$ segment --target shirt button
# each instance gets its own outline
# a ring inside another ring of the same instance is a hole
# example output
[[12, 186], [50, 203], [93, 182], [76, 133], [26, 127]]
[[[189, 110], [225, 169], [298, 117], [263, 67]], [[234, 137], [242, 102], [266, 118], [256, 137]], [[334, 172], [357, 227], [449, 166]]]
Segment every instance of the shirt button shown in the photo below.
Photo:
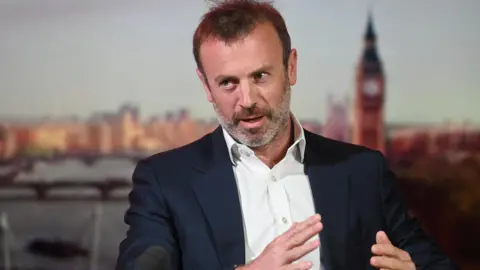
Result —
[[285, 225], [288, 221], [287, 218], [283, 217], [282, 220]]
[[276, 177], [272, 175], [271, 178], [272, 181], [276, 182], [277, 181]]

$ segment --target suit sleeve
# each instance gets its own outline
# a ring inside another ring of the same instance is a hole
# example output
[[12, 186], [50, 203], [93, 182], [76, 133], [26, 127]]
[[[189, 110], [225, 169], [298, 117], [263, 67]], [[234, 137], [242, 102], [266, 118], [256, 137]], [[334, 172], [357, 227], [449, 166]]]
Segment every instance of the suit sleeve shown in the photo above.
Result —
[[433, 269], [437, 270], [450, 269], [458, 269], [441, 250], [435, 242], [425, 234], [417, 219], [413, 218], [408, 214], [408, 210], [398, 188], [396, 186], [396, 178], [393, 172], [389, 169], [384, 156], [380, 154], [380, 167], [379, 171], [381, 176], [381, 195], [383, 215], [385, 219], [386, 227], [386, 232], [394, 245], [408, 252], [416, 265], [417, 269]]
[[147, 248], [155, 246], [160, 246], [166, 249], [169, 253], [173, 269], [177, 269], [177, 263], [179, 256], [178, 245], [174, 233], [174, 229], [171, 215], [165, 201], [160, 184], [152, 168], [148, 165], [147, 160], [141, 160], [135, 168], [132, 178], [133, 185], [132, 190], [129, 195], [129, 207], [125, 214], [125, 223], [129, 226], [126, 237], [120, 244], [119, 251], [119, 255], [117, 261], [116, 270], [131, 270], [136, 269], [134, 265], [136, 258], [140, 256]]

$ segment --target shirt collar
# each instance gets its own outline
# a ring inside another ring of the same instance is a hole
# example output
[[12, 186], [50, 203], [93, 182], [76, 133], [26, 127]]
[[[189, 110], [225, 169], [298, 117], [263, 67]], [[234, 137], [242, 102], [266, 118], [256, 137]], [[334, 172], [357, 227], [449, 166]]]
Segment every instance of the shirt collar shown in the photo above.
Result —
[[[305, 136], [304, 131], [300, 122], [292, 113], [291, 115], [294, 125], [294, 131], [296, 138], [294, 142], [287, 151], [287, 155], [292, 154], [302, 163], [303, 163], [306, 144]], [[235, 166], [241, 156], [240, 151], [248, 151], [252, 153], [254, 152], [247, 146], [237, 142], [224, 128], [222, 128], [223, 134], [229, 151], [229, 155], [232, 162]]]

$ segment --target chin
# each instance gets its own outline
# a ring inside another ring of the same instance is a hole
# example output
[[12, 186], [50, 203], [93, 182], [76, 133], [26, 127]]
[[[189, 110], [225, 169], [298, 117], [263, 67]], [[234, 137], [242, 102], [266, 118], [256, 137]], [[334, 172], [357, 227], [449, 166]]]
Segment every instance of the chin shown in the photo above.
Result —
[[259, 147], [264, 145], [265, 138], [261, 134], [253, 134], [247, 131], [243, 130], [240, 131], [236, 130], [238, 131], [233, 133], [233, 134], [236, 140], [237, 140], [241, 143], [249, 147]]
[[250, 134], [251, 135], [242, 134], [244, 144], [250, 147], [255, 148], [264, 146], [272, 142], [275, 136], [275, 134], [268, 132], [262, 132], [258, 134], [257, 135], [257, 136]]
[[247, 141], [242, 144], [244, 144], [249, 147], [252, 148], [257, 148], [262, 147], [268, 144], [268, 142], [263, 141], [265, 140], [260, 140], [261, 139], [257, 140], [247, 140]]

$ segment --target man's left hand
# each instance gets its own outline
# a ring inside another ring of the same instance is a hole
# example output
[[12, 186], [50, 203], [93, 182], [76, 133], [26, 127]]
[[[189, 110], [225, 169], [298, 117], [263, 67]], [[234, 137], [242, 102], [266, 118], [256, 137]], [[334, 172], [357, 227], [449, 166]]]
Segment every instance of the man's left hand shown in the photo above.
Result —
[[392, 270], [415, 270], [416, 268], [410, 256], [407, 252], [396, 247], [392, 244], [385, 232], [379, 231], [376, 236], [376, 244], [372, 246], [372, 252], [374, 255], [371, 259], [371, 265], [379, 269]]

